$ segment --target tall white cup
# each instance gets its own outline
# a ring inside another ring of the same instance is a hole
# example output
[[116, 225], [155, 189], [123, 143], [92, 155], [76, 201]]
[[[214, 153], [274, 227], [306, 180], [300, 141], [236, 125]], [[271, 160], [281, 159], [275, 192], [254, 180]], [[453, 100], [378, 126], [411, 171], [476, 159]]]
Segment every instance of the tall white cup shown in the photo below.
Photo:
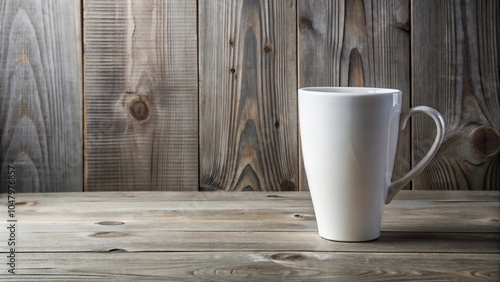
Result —
[[[299, 118], [301, 141], [304, 163], [320, 236], [326, 239], [338, 241], [368, 241], [377, 239], [380, 235], [380, 231], [384, 205], [389, 203], [398, 192], [427, 165], [434, 156], [442, 142], [445, 128], [443, 117], [434, 109], [424, 106], [417, 106], [401, 114], [402, 91], [391, 89], [342, 87], [309, 87], [299, 89]], [[418, 112], [425, 113], [434, 119], [437, 129], [437, 133], [434, 143], [425, 157], [407, 174], [395, 182], [391, 182], [399, 131], [404, 129], [410, 116]]]

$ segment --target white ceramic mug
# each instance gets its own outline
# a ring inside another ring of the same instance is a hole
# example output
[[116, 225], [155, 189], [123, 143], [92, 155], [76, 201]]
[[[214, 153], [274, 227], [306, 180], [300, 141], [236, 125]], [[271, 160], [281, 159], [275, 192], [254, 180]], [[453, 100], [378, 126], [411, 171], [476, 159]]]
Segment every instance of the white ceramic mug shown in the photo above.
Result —
[[[424, 106], [418, 106], [401, 113], [402, 91], [392, 89], [344, 87], [310, 87], [299, 89], [299, 118], [301, 141], [304, 163], [320, 236], [326, 239], [338, 241], [370, 241], [379, 238], [384, 205], [389, 203], [396, 194], [419, 173], [421, 172], [434, 156], [442, 142], [445, 129], [444, 120], [440, 113], [434, 109]], [[391, 182], [399, 131], [404, 129], [410, 116], [418, 112], [425, 113], [434, 119], [437, 129], [437, 133], [434, 143], [425, 157], [407, 174], [395, 182]]]

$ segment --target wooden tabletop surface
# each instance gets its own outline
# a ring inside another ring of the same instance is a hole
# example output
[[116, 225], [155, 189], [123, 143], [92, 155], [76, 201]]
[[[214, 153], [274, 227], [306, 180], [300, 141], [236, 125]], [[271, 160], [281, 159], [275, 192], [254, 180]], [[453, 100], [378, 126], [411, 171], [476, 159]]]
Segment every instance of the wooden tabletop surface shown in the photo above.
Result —
[[[344, 243], [328, 241], [319, 237], [309, 192], [109, 192], [16, 194], [15, 222], [8, 222], [7, 194], [1, 194], [0, 263], [0, 280], [73, 280], [188, 281], [192, 280], [225, 281], [305, 281], [318, 280], [331, 281], [336, 278], [342, 281], [361, 280], [375, 281], [432, 280], [500, 280], [500, 192], [474, 191], [402, 191], [385, 210], [381, 236], [377, 241], [362, 243]], [[13, 238], [9, 225], [15, 223], [15, 276], [8, 272], [9, 238]]]

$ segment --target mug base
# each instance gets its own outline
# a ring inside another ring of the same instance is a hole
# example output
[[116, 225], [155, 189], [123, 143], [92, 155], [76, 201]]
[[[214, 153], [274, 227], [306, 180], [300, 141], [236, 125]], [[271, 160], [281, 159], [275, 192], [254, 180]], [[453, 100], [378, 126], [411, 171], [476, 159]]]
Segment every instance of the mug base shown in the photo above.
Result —
[[372, 242], [377, 240], [381, 237], [379, 236], [376, 237], [376, 238], [364, 240], [341, 240], [329, 238], [325, 237], [321, 235], [319, 235], [321, 238], [330, 241], [344, 243], [357, 243]]

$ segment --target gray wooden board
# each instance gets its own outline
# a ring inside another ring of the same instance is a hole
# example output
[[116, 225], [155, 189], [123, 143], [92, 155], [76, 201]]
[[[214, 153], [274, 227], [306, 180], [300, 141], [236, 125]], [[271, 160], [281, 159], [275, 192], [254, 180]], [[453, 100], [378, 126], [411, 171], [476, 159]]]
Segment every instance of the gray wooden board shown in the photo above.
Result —
[[416, 254], [386, 253], [314, 252], [219, 252], [215, 253], [195, 252], [158, 252], [136, 253], [114, 251], [105, 253], [18, 253], [20, 263], [16, 276], [9, 276], [4, 271], [0, 272], [0, 280], [13, 281], [35, 281], [74, 280], [97, 281], [109, 280], [130, 281], [166, 280], [171, 281], [201, 280], [218, 281], [330, 281], [407, 281], [497, 281], [500, 277], [500, 257], [496, 254], [454, 254], [432, 253]]
[[[359, 243], [346, 243], [323, 240], [317, 233], [309, 192], [254, 192], [240, 193], [218, 192], [137, 192], [31, 193], [19, 194], [16, 210], [16, 264], [17, 276], [7, 276], [6, 266], [0, 266], [0, 280], [28, 281], [32, 279], [63, 280], [181, 280], [192, 279], [241, 280], [313, 280], [350, 279], [375, 281], [432, 280], [497, 280], [500, 276], [500, 191], [402, 191], [386, 209], [380, 238], [376, 241]], [[5, 257], [9, 252], [7, 244], [0, 246], [0, 254]], [[8, 228], [0, 228], [0, 238], [8, 238]], [[0, 209], [7, 209], [5, 196], [0, 198]], [[6, 222], [5, 213], [0, 213], [0, 221]]]
[[[190, 193], [169, 191], [157, 192], [140, 191], [138, 192], [118, 192], [78, 193], [53, 193], [49, 194], [45, 193], [36, 194], [30, 193], [23, 193], [18, 195], [21, 199], [31, 201], [49, 201], [50, 203], [61, 202], [66, 202], [77, 199], [77, 202], [104, 202], [108, 203], [121, 202], [163, 202], [204, 201], [231, 201], [237, 203], [241, 201], [258, 201], [256, 202], [268, 201], [276, 203], [288, 202], [292, 201], [304, 205], [308, 205], [306, 200], [310, 200], [310, 196], [309, 192], [285, 192], [279, 193], [273, 192], [251, 193], [244, 193], [242, 196], [240, 193], [212, 192]], [[402, 191], [397, 194], [395, 199], [399, 201], [440, 201], [475, 202], [496, 202], [500, 201], [500, 192], [490, 191], [456, 191], [442, 190], [438, 191], [422, 190], [417, 191]]]
[[[412, 104], [433, 106], [443, 114], [447, 126], [444, 143], [438, 153], [426, 170], [415, 181], [415, 189], [456, 190], [500, 190], [500, 184], [500, 28], [500, 2], [495, 0], [481, 1], [468, 0], [462, 1], [434, 1], [416, 0], [411, 2], [413, 14], [412, 21]], [[413, 130], [412, 157], [414, 162], [420, 160], [432, 144], [435, 132], [431, 118], [416, 116], [413, 122]]]
[[9, 167], [13, 167], [15, 172], [15, 184], [11, 185], [18, 192], [82, 191], [83, 180], [82, 109], [82, 66], [80, 1], [24, 1], [9, 0], [0, 2], [0, 192], [7, 192]]
[[[147, 228], [163, 230], [181, 230], [194, 231], [198, 230], [213, 231], [219, 230], [224, 231], [309, 231], [316, 230], [314, 213], [310, 200], [298, 201], [270, 202], [262, 201], [240, 201], [235, 203], [230, 201], [193, 201], [179, 202], [175, 201], [127, 202], [70, 202], [41, 202], [28, 200], [22, 202], [16, 208], [17, 217], [43, 229], [44, 225], [49, 227], [56, 222], [67, 222], [69, 226], [79, 227], [106, 222], [121, 222], [125, 224], [124, 228]], [[498, 232], [500, 227], [498, 221], [500, 217], [500, 203], [494, 202], [413, 201], [395, 201], [386, 207], [382, 224], [382, 230], [388, 231], [437, 232]], [[0, 208], [7, 210], [6, 203], [1, 203]]]
[[[316, 229], [307, 232], [293, 231], [238, 231], [234, 232], [221, 230], [215, 231], [190, 231], [146, 230], [116, 226], [90, 226], [91, 228], [62, 231], [58, 231], [57, 228], [40, 232], [29, 227], [29, 223], [17, 222], [16, 252], [66, 252], [107, 252], [112, 250], [135, 252], [150, 252], [154, 251], [175, 252], [194, 251], [214, 252], [240, 250], [238, 251], [308, 251], [379, 252], [430, 253], [438, 252], [443, 253], [493, 253], [500, 254], [500, 234], [477, 233], [399, 232], [383, 231], [380, 238], [376, 241], [364, 243], [347, 243], [327, 241], [318, 236]], [[3, 230], [0, 234], [7, 239], [8, 233]], [[1, 247], [1, 253], [7, 253], [6, 247]], [[56, 225], [55, 221], [49, 224]], [[216, 227], [218, 223], [212, 223]], [[60, 226], [65, 223], [59, 222]]]
[[86, 0], [84, 14], [85, 48], [86, 138], [86, 191], [125, 190], [198, 190], [198, 103], [197, 34], [196, 1], [138, 1], [128, 2], [104, 0]]
[[261, 191], [265, 190], [278, 191], [298, 191], [298, 171], [296, 69], [296, 8], [295, 1], [265, 1], [199, 1], [200, 126], [200, 185], [202, 190]]

